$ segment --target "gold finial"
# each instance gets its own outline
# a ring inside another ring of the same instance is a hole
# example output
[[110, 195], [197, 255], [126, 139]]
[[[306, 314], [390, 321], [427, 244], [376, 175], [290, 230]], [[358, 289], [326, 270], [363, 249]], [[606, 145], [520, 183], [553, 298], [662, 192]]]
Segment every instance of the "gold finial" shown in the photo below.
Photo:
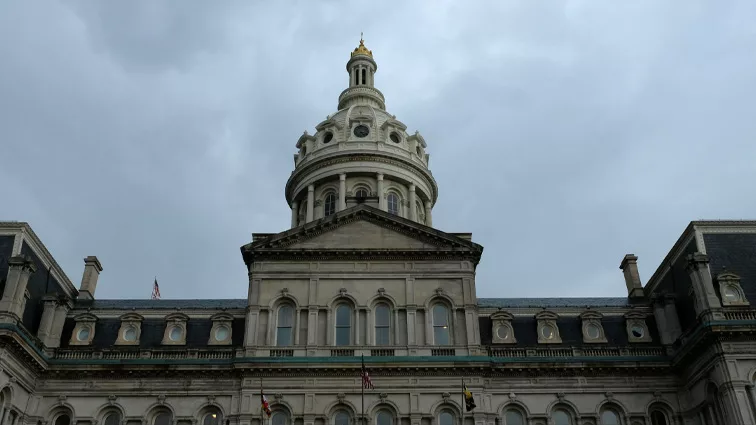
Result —
[[351, 53], [351, 57], [353, 57], [356, 55], [363, 55], [370, 56], [372, 59], [372, 51], [369, 50], [365, 47], [363, 38], [363, 34], [361, 31], [360, 45]]

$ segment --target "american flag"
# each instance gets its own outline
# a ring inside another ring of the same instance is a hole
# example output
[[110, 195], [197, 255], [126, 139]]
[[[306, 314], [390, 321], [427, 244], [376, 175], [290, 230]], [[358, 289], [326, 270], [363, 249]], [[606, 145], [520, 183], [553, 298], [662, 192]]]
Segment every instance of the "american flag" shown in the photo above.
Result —
[[151, 297], [153, 299], [160, 299], [161, 295], [160, 294], [159, 286], [157, 281], [155, 277], [153, 288], [153, 289]]
[[372, 381], [365, 366], [364, 361], [364, 354], [362, 357], [362, 366], [361, 373], [362, 383], [363, 389], [374, 389], [374, 386]]

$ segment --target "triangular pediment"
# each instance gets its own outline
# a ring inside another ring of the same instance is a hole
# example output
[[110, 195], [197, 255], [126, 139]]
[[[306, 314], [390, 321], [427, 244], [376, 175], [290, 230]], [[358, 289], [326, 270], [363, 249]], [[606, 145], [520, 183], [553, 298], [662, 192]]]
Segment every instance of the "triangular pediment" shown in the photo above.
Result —
[[352, 253], [365, 252], [395, 254], [399, 252], [441, 252], [472, 256], [476, 264], [482, 251], [482, 247], [468, 240], [387, 213], [375, 208], [362, 204], [330, 216], [287, 231], [262, 238], [242, 247], [243, 254], [249, 260], [262, 254], [281, 253], [296, 253], [300, 255], [329, 253], [334, 254], [348, 252]]

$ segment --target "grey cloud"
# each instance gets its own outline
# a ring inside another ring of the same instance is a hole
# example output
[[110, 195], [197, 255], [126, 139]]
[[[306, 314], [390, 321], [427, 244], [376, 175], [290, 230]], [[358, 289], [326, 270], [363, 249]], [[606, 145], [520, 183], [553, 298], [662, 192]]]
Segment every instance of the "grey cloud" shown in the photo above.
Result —
[[390, 111], [428, 140], [432, 169], [440, 185], [440, 199], [434, 211], [434, 225], [446, 231], [470, 231], [486, 249], [478, 273], [479, 296], [621, 296], [625, 290], [618, 264], [627, 251], [639, 254], [642, 277], [647, 279], [691, 219], [752, 217], [756, 202], [749, 194], [756, 178], [753, 110], [756, 97], [756, 36], [750, 28], [756, 9], [749, 1], [709, 4], [566, 2], [403, 2], [367, 6], [337, 2], [191, 2], [129, 2], [125, 4], [68, 1], [60, 3], [13, 2], [0, 5], [0, 138], [6, 160], [0, 170], [0, 199], [15, 201], [3, 204], [2, 218], [29, 221], [74, 281], [80, 279], [82, 256], [96, 254], [105, 266], [98, 297], [148, 297], [153, 276], [158, 275], [164, 298], [245, 297], [247, 280], [238, 249], [253, 233], [285, 230], [290, 220], [282, 189], [292, 169], [295, 140], [335, 110], [337, 97], [348, 81], [344, 66], [362, 31], [380, 66], [375, 83], [385, 93]]

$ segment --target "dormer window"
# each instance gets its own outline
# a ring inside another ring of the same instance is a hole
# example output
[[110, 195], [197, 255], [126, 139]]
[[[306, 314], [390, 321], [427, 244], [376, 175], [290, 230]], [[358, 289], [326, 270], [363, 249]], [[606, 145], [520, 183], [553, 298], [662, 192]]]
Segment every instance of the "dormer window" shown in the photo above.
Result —
[[646, 314], [638, 311], [630, 311], [624, 315], [626, 322], [626, 329], [629, 342], [651, 342], [651, 339], [648, 328], [646, 324]]
[[514, 333], [512, 325], [513, 315], [507, 312], [497, 312], [491, 316], [492, 324], [492, 343], [499, 343], [512, 344], [517, 342]]
[[334, 136], [332, 132], [328, 131], [330, 132], [326, 132], [323, 138], [323, 143], [326, 144], [332, 141], [333, 137]]
[[389, 137], [391, 141], [397, 144], [398, 144], [401, 142], [401, 138], [400, 137], [396, 132], [392, 132]]
[[165, 345], [184, 345], [186, 342], [186, 334], [188, 317], [181, 313], [173, 313], [165, 317], [166, 326], [162, 344]]
[[89, 345], [91, 344], [95, 334], [95, 325], [98, 318], [93, 315], [84, 313], [73, 318], [76, 323], [69, 345]]
[[583, 341], [586, 343], [606, 343], [607, 341], [601, 321], [602, 317], [603, 317], [601, 313], [594, 311], [586, 311], [580, 315], [582, 322]]
[[142, 316], [135, 313], [128, 313], [120, 317], [121, 324], [115, 344], [118, 345], [139, 345], [140, 341]]
[[534, 316], [537, 321], [538, 343], [544, 343], [549, 344], [560, 343], [562, 342], [557, 323], [558, 315], [550, 311], [542, 311]]
[[724, 306], [745, 306], [749, 305], [742, 288], [740, 284], [740, 277], [734, 273], [726, 272], [718, 275], [716, 279], [718, 284], [723, 307]]
[[210, 318], [213, 324], [210, 333], [210, 337], [208, 343], [210, 345], [230, 345], [231, 343], [233, 317], [229, 314], [225, 313], [218, 313]]

